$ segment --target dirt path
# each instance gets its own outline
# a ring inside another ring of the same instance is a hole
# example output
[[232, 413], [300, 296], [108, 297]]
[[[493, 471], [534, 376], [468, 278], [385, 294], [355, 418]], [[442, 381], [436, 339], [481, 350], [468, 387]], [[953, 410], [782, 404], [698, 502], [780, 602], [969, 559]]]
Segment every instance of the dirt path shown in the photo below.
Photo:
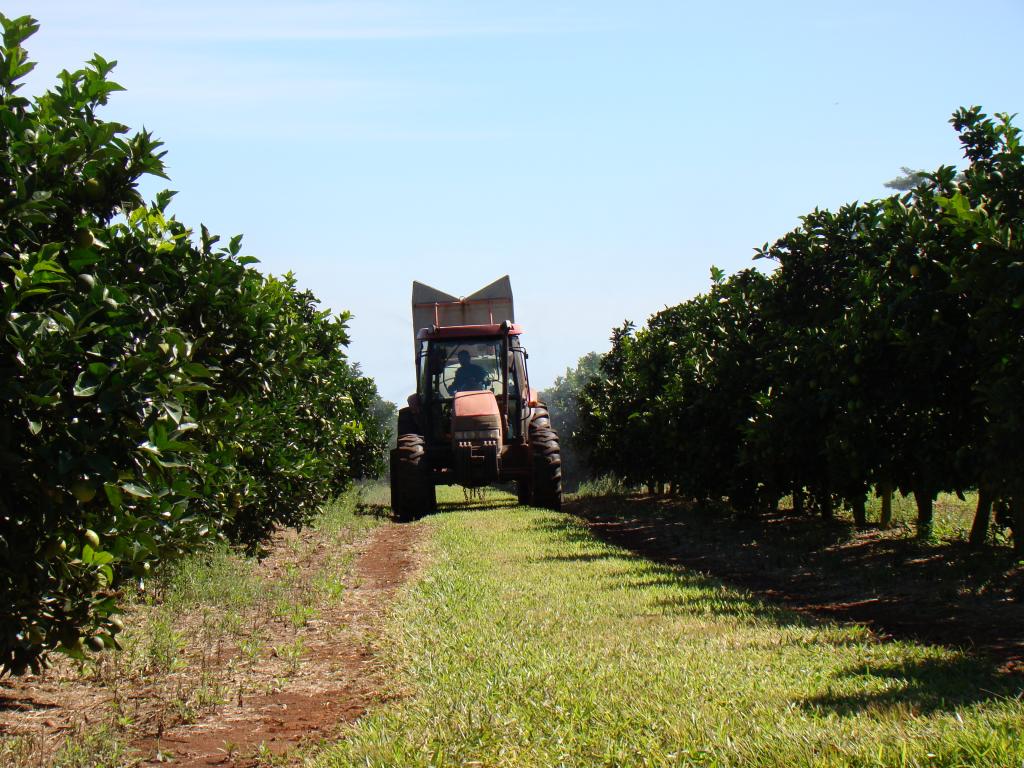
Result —
[[234, 702], [201, 722], [180, 726], [138, 745], [145, 751], [173, 754], [176, 766], [232, 765], [244, 766], [257, 764], [254, 754], [261, 748], [279, 754], [301, 745], [331, 735], [339, 726], [359, 718], [372, 703], [382, 700], [380, 677], [369, 642], [397, 588], [409, 578], [416, 566], [415, 547], [421, 527], [406, 525], [385, 525], [377, 530], [357, 560], [354, 585], [334, 614], [321, 615], [318, 629], [308, 641], [299, 671], [290, 679], [286, 689]]
[[[189, 666], [162, 679], [111, 681], [109, 675], [77, 673], [63, 660], [46, 676], [0, 681], [0, 736], [28, 736], [36, 742], [31, 753], [4, 765], [47, 765], [63, 736], [79, 742], [108, 720], [113, 707], [131, 711], [130, 742], [136, 757], [125, 755], [116, 764], [162, 765], [171, 759], [176, 766], [264, 766], [277, 757], [329, 738], [383, 699], [383, 680], [374, 658], [372, 642], [397, 589], [412, 576], [419, 564], [417, 547], [423, 528], [417, 525], [384, 524], [350, 547], [355, 564], [351, 565], [341, 599], [324, 605], [298, 630], [287, 621], [263, 616], [244, 616], [258, 628], [261, 649], [248, 658], [236, 647], [202, 648], [196, 634], [187, 653]], [[330, 545], [292, 533], [284, 535], [261, 568], [269, 584], [287, 572], [329, 563]], [[202, 674], [223, 681], [231, 695], [184, 719], [169, 711], [176, 700], [168, 690]]]
[[851, 533], [849, 526], [783, 510], [757, 519], [744, 520], [692, 508], [684, 502], [660, 497], [640, 497], [577, 499], [566, 505], [566, 510], [583, 519], [596, 536], [659, 562], [682, 566], [718, 577], [811, 617], [866, 624], [877, 634], [971, 650], [990, 658], [999, 672], [1024, 675], [1024, 568], [1018, 566], [1003, 570], [992, 551], [972, 551], [960, 544], [927, 544], [876, 529]]

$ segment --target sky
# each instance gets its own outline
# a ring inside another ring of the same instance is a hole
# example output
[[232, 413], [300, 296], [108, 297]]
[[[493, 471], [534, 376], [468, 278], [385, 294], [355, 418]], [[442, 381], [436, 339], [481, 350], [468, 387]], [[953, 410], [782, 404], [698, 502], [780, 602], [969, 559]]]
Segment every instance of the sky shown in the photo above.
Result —
[[891, 194], [883, 185], [905, 166], [921, 170], [964, 163], [948, 117], [959, 105], [981, 105], [988, 113], [1024, 111], [1019, 42], [1024, 23], [1021, 0], [833, 3], [813, 2], [558, 2], [249, 0], [231, 1], [7, 0], [3, 14], [35, 16], [42, 28], [26, 45], [37, 66], [22, 93], [43, 93], [61, 69], [77, 69], [95, 52], [119, 62], [112, 78], [125, 87], [100, 116], [150, 130], [165, 143], [169, 182], [152, 178], [142, 186], [147, 198], [166, 187], [179, 191], [170, 211], [197, 231], [201, 222], [226, 237], [242, 232], [244, 248], [271, 275], [291, 271], [331, 309], [352, 311], [350, 357], [377, 381], [381, 396], [401, 404], [414, 388], [410, 294], [413, 279], [464, 296], [505, 274], [510, 274], [534, 387], [544, 388], [588, 351], [606, 351], [611, 330], [627, 318], [637, 323], [708, 288], [712, 264], [732, 272], [752, 265], [753, 249], [790, 231], [808, 211]]

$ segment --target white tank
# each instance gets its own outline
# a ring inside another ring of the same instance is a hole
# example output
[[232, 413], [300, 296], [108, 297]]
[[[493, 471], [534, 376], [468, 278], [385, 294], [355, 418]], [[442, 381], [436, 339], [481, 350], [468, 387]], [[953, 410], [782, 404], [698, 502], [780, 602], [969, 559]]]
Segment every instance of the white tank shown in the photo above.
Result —
[[510, 279], [507, 275], [466, 297], [456, 297], [417, 281], [413, 282], [412, 301], [413, 329], [414, 341], [419, 330], [435, 325], [444, 326], [478, 325], [500, 323], [506, 320], [514, 323], [514, 308]]

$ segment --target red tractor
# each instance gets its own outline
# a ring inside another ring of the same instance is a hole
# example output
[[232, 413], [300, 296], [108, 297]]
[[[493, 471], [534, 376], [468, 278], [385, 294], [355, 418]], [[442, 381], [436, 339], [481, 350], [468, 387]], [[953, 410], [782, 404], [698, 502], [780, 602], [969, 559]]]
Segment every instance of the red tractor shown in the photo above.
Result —
[[415, 281], [413, 285], [412, 304], [414, 326], [417, 391], [399, 411], [397, 447], [390, 452], [392, 508], [397, 519], [415, 519], [436, 509], [436, 484], [456, 484], [471, 488], [515, 480], [519, 502], [559, 511], [562, 500], [561, 463], [558, 439], [545, 407], [527, 381], [527, 353], [521, 344], [522, 327], [515, 323], [510, 279], [506, 276], [466, 298], [457, 298]]

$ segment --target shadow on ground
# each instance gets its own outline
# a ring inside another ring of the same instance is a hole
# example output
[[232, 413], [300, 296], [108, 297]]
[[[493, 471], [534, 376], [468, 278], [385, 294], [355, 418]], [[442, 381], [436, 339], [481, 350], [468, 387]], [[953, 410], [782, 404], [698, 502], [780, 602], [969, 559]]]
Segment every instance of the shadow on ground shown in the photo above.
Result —
[[979, 658], [965, 655], [944, 659], [928, 658], [905, 664], [861, 666], [845, 670], [836, 677], [838, 689], [851, 683], [862, 689], [854, 693], [831, 692], [797, 702], [799, 706], [810, 711], [826, 711], [841, 715], [855, 714], [864, 711], [903, 710], [914, 716], [953, 711], [970, 705], [1002, 698], [1019, 698], [1023, 692], [1021, 676], [1002, 674], [994, 671]]
[[443, 502], [438, 502], [437, 509], [440, 512], [468, 511], [479, 510], [502, 509], [510, 509], [519, 505], [514, 499], [510, 500], [502, 498], [503, 499], [490, 499], [463, 501]]
[[356, 510], [356, 514], [366, 516], [382, 519], [389, 519], [393, 517], [392, 511], [389, 504], [377, 502], [367, 503], [359, 503]]
[[[598, 561], [623, 561], [625, 568], [604, 575], [608, 588], [645, 591], [667, 586], [684, 588], [670, 596], [640, 598], [662, 616], [698, 614], [770, 623], [778, 627], [819, 625], [823, 620], [854, 620], [871, 626], [878, 634], [903, 636], [958, 647], [975, 645], [975, 650], [942, 657], [926, 657], [895, 664], [871, 659], [836, 673], [825, 694], [796, 700], [794, 704], [808, 711], [849, 715], [864, 711], [904, 710], [911, 716], [954, 711], [970, 704], [1024, 696], [1024, 677], [1013, 663], [1019, 659], [1021, 635], [1004, 625], [1005, 632], [994, 632], [999, 615], [981, 618], [982, 604], [951, 604], [942, 597], [948, 584], [934, 583], [933, 558], [912, 556], [924, 545], [907, 542], [911, 550], [903, 550], [898, 542], [885, 542], [870, 556], [871, 541], [860, 542], [847, 526], [810, 522], [804, 531], [787, 526], [776, 532], [764, 526], [707, 516], [705, 512], [654, 498], [578, 500], [567, 506], [577, 517], [540, 518], [530, 526], [557, 536], [560, 541], [578, 545], [578, 553], [544, 555], [537, 560], [585, 564]], [[872, 556], [883, 562], [898, 555], [908, 560], [912, 581], [881, 578], [870, 572]], [[863, 637], [829, 635], [810, 642], [833, 645], [864, 643]], [[863, 599], [863, 589], [879, 590], [879, 584], [888, 585], [887, 601]], [[594, 536], [618, 547], [611, 551], [594, 546]], [[792, 644], [808, 645], [805, 637], [793, 637]], [[930, 622], [929, 615], [958, 623]], [[867, 573], [851, 573], [848, 568], [867, 568]], [[855, 610], [855, 606], [873, 606], [872, 610]], [[638, 575], [636, 562], [646, 563]], [[725, 581], [730, 590], [716, 589]]]
[[[594, 536], [665, 566], [680, 566], [714, 576], [809, 617], [863, 623], [879, 635], [899, 637], [964, 649], [986, 669], [1024, 679], [1024, 603], [1021, 599], [1024, 568], [1014, 565], [1008, 552], [972, 551], [962, 544], [923, 542], [876, 530], [856, 532], [848, 524], [781, 511], [758, 518], [741, 518], [674, 499], [648, 496], [579, 498], [566, 503], [565, 510], [583, 520]], [[579, 538], [586, 534], [567, 520], [564, 535]], [[835, 702], [835, 708], [855, 706], [855, 701]], [[918, 678], [942, 674], [924, 669]]]
[[[684, 594], [668, 598], [650, 598], [644, 603], [656, 609], [658, 614], [664, 616], [701, 614], [701, 615], [769, 621], [778, 626], [809, 625], [814, 619], [732, 589], [725, 591], [720, 589], [721, 582], [707, 574], [683, 568], [656, 557], [652, 558], [646, 552], [618, 548], [611, 550], [594, 548], [594, 537], [585, 525], [581, 526], [576, 519], [564, 516], [557, 518], [545, 518], [534, 522], [531, 527], [557, 535], [560, 541], [580, 544], [581, 551], [570, 554], [547, 554], [536, 559], [545, 562], [569, 562], [581, 564], [600, 561], [619, 561], [633, 566], [601, 575], [607, 588], [643, 591], [665, 587], [695, 589], [695, 594]], [[639, 576], [635, 564], [639, 560], [646, 564]]]

